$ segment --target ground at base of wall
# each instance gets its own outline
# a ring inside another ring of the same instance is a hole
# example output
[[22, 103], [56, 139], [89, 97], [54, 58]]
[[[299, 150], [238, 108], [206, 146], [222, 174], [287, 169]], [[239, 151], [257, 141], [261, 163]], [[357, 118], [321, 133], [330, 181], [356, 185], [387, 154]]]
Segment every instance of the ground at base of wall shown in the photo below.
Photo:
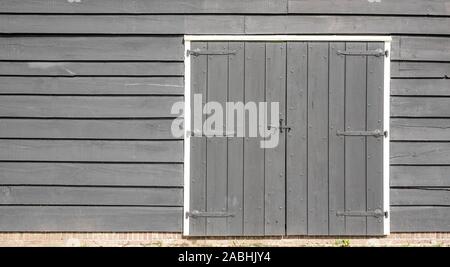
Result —
[[283, 237], [247, 237], [243, 238], [239, 237], [213, 238], [209, 237], [205, 238], [187, 238], [177, 233], [0, 233], [0, 246], [31, 246], [35, 247], [39, 246], [74, 247], [135, 247], [163, 247], [192, 246], [200, 247], [203, 246], [238, 247], [245, 246], [253, 247], [276, 246], [295, 246], [299, 247], [308, 246], [332, 246], [339, 247], [370, 246], [374, 247], [383, 246], [432, 246], [436, 247], [443, 246], [450, 247], [450, 233], [400, 233], [392, 234], [386, 237], [373, 237], [369, 238], [355, 237], [307, 237], [303, 236]]

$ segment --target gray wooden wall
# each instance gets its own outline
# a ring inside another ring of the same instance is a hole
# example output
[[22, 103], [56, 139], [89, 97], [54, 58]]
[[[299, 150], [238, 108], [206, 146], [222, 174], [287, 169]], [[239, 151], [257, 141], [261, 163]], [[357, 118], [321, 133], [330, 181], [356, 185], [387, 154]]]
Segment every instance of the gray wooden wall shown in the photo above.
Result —
[[63, 231], [91, 230], [104, 231], [182, 231], [182, 141], [173, 139], [170, 133], [170, 104], [183, 99], [183, 34], [337, 34], [392, 35], [394, 39], [392, 50], [391, 115], [391, 203], [393, 232], [426, 231], [450, 231], [450, 79], [450, 0], [337, 1], [333, 0], [84, 0], [79, 2], [62, 0], [1, 0], [0, 9], [0, 230]]

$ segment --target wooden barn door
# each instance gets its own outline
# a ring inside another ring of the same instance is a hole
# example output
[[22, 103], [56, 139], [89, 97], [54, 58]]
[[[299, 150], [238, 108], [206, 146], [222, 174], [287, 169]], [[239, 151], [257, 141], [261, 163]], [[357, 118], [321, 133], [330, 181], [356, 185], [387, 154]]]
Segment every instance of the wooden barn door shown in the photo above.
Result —
[[[189, 51], [190, 63], [191, 113], [195, 112], [194, 95], [201, 94], [203, 103], [214, 101], [221, 103], [225, 108], [225, 102], [279, 102], [279, 124], [275, 126], [279, 134], [278, 147], [262, 149], [260, 145], [261, 137], [236, 137], [233, 132], [227, 131], [227, 123], [224, 119], [223, 136], [212, 137], [200, 132], [202, 124], [195, 125], [192, 115], [190, 142], [189, 210], [185, 210], [185, 217], [188, 221], [188, 235], [203, 236], [316, 235], [380, 235], [384, 233], [383, 184], [383, 144], [384, 136], [383, 119], [384, 43], [348, 42], [234, 42], [192, 42]], [[258, 127], [268, 127], [260, 121]]]

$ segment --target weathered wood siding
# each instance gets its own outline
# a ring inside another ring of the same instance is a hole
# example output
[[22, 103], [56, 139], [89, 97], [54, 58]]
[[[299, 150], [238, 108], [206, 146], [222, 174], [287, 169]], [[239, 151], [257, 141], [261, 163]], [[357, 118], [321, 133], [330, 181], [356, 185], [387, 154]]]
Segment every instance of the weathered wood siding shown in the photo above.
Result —
[[[391, 74], [392, 78], [391, 177], [392, 231], [450, 231], [449, 171], [450, 157], [448, 142], [450, 138], [450, 2], [446, 0], [339, 1], [327, 0], [99, 0], [68, 1], [64, 0], [1, 0], [0, 5], [0, 204], [0, 230], [43, 231], [181, 231], [182, 212], [180, 194], [182, 186], [182, 141], [173, 138], [170, 133], [170, 105], [183, 98], [183, 34], [384, 34], [393, 36]], [[135, 194], [130, 194], [130, 188], [136, 188]]]

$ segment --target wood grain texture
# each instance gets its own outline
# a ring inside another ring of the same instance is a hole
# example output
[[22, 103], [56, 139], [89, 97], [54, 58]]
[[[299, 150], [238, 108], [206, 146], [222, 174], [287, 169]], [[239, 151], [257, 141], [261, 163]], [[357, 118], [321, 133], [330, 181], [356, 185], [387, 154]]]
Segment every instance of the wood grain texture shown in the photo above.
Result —
[[19, 33], [48, 34], [56, 33], [75, 34], [169, 34], [244, 34], [244, 16], [240, 15], [142, 15], [138, 16], [128, 15], [97, 15], [93, 16], [83, 15], [51, 15], [47, 16], [37, 15], [14, 15], [0, 15], [0, 33]]
[[[264, 202], [265, 198], [264, 189], [264, 150], [260, 146], [260, 142], [261, 138], [257, 137], [246, 137], [244, 140], [244, 220], [243, 224], [244, 230], [244, 234], [249, 235], [264, 235], [265, 226], [264, 225]], [[249, 42], [245, 44], [245, 68], [244, 72], [245, 78], [245, 89], [244, 93], [245, 97], [244, 102], [246, 103], [252, 101], [257, 103], [265, 100], [265, 42]]]
[[[345, 93], [345, 131], [363, 131], [367, 130], [367, 56], [346, 56]], [[365, 211], [367, 200], [367, 182], [366, 184], [367, 174], [366, 165], [367, 155], [366, 138], [363, 136], [345, 136], [345, 143], [345, 209], [348, 211]], [[365, 235], [367, 230], [367, 219], [364, 217], [346, 217], [346, 232], [359, 235]], [[350, 42], [346, 43], [346, 50], [367, 50], [367, 43], [355, 42], [353, 43]]]
[[5, 162], [0, 162], [0, 184], [5, 185], [55, 185], [90, 186], [143, 186], [178, 187], [183, 185], [183, 164], [124, 164], [84, 163], [39, 163]]
[[390, 146], [390, 163], [393, 164], [423, 165], [446, 165], [450, 164], [450, 143], [444, 142], [432, 142], [434, 143], [426, 142], [400, 142], [402, 143], [393, 142]]
[[[84, 60], [91, 61], [100, 60], [104, 61], [119, 60], [136, 60], [140, 61], [151, 60], [183, 60], [183, 46], [181, 37], [101, 37], [97, 36], [83, 37], [48, 37], [41, 36], [37, 37], [0, 37], [0, 60], [56, 60], [61, 61]], [[65, 33], [67, 31], [60, 31]]]
[[447, 26], [450, 18], [446, 17], [425, 17], [418, 19], [414, 17], [390, 16], [344, 16], [332, 15], [328, 16], [312, 15], [293, 15], [289, 16], [259, 15], [145, 15], [136, 16], [124, 15], [119, 16], [107, 15], [88, 16], [84, 15], [54, 15], [50, 16], [34, 15], [1, 15], [0, 20], [0, 33], [21, 33], [50, 34], [54, 33], [79, 34], [385, 34], [427, 34], [446, 35], [450, 33]]
[[339, 1], [339, 4], [330, 0], [311, 1], [305, 0], [232, 0], [225, 1], [221, 0], [177, 0], [168, 2], [164, 0], [159, 0], [147, 1], [143, 0], [127, 1], [123, 0], [103, 1], [84, 1], [81, 3], [72, 3], [63, 1], [45, 0], [32, 1], [32, 0], [21, 1], [20, 4], [13, 0], [5, 0], [0, 5], [1, 11], [9, 13], [42, 13], [46, 14], [59, 13], [71, 14], [76, 13], [93, 13], [98, 14], [102, 13], [115, 14], [149, 14], [170, 13], [174, 14], [179, 13], [208, 13], [212, 14], [229, 13], [276, 13], [283, 14], [287, 13], [294, 14], [298, 13], [307, 14], [372, 14], [407, 15], [449, 15], [450, 11], [448, 6], [444, 0], [435, 0], [429, 1], [419, 0], [415, 1], [407, 0], [398, 0], [386, 2], [364, 2], [352, 0]]
[[390, 192], [391, 205], [400, 206], [450, 206], [450, 188], [392, 188]]
[[328, 180], [328, 82], [329, 73], [328, 70], [329, 44], [325, 42], [309, 42], [308, 47], [308, 149], [307, 155], [308, 161], [308, 180], [307, 184], [308, 190], [308, 235], [324, 235], [328, 234], [328, 205], [329, 201]]
[[438, 78], [442, 79], [443, 78], [450, 77], [450, 63], [446, 62], [391, 62], [391, 78]]
[[131, 1], [123, 0], [106, 0], [100, 1], [88, 0], [80, 2], [75, 2], [48, 0], [22, 0], [20, 4], [16, 1], [12, 0], [4, 0], [0, 5], [1, 12], [14, 13], [44, 13], [48, 14], [55, 13], [93, 13], [97, 14], [101, 13], [116, 14], [136, 14], [183, 13], [208, 13], [212, 14], [229, 13], [287, 13], [287, 0], [185, 0], [173, 0], [169, 1], [165, 0], [135, 0]]
[[308, 95], [308, 88], [307, 84], [308, 72], [308, 61], [307, 57], [308, 51], [308, 44], [305, 42], [287, 42], [287, 75], [286, 79], [287, 85], [287, 96], [286, 100], [287, 112], [286, 123], [294, 129], [287, 133], [286, 146], [286, 235], [306, 235], [308, 232], [307, 214], [308, 208], [307, 203], [308, 199], [307, 180], [307, 144], [307, 134], [308, 130], [307, 119], [308, 103], [307, 99]]
[[0, 186], [0, 205], [71, 205], [124, 206], [182, 206], [183, 193], [181, 188], [134, 188], [102, 187], [88, 187], [40, 186]]
[[330, 0], [318, 0], [314, 1], [304, 0], [288, 0], [288, 11], [292, 14], [298, 13], [327, 14], [367, 14], [376, 15], [380, 14], [399, 15], [450, 15], [450, 8], [446, 0], [405, 0], [375, 1], [371, 2], [369, 1], [347, 0], [336, 1]]
[[0, 96], [0, 113], [2, 117], [41, 117], [64, 118], [84, 118], [88, 117], [105, 118], [134, 118], [138, 117], [145, 118], [172, 117], [176, 117], [176, 114], [171, 114], [171, 107], [175, 102], [183, 101], [183, 97], [165, 96], [135, 97], [127, 97], [101, 96], [97, 97], [77, 96]]
[[12, 140], [4, 139], [0, 141], [0, 161], [65, 161], [88, 162], [94, 161], [100, 162], [183, 162], [182, 141], [79, 141], [57, 140]]
[[414, 206], [410, 207], [391, 207], [391, 232], [443, 232], [450, 231], [450, 207], [423, 207]]
[[393, 118], [390, 123], [390, 127], [391, 131], [390, 139], [395, 141], [400, 140], [405, 141], [446, 141], [450, 140], [450, 119], [440, 119], [418, 118]]
[[[244, 138], [237, 138], [233, 137], [228, 139], [227, 172], [227, 177], [228, 181], [227, 188], [227, 210], [235, 216], [227, 218], [227, 234], [236, 236], [243, 235], [243, 210], [244, 192], [243, 188], [244, 182]], [[245, 42], [229, 42], [229, 49], [237, 52], [233, 55], [229, 55], [228, 70], [228, 102], [244, 102], [244, 60], [245, 62], [244, 51]], [[236, 116], [229, 111], [227, 122], [227, 130], [231, 130], [231, 126], [236, 132], [238, 128], [244, 126], [230, 119]], [[240, 115], [245, 115], [241, 113]]]
[[8, 76], [55, 76], [72, 77], [70, 78], [81, 76], [131, 76], [135, 77], [148, 76], [182, 76], [184, 73], [184, 66], [182, 62], [16, 62], [0, 61], [0, 75]]
[[420, 186], [427, 187], [425, 186], [436, 187], [450, 187], [450, 179], [448, 179], [448, 175], [450, 172], [450, 166], [390, 166], [390, 185], [398, 187], [403, 186], [407, 187], [410, 186]]
[[345, 43], [341, 42], [330, 43], [329, 56], [329, 133], [328, 135], [329, 145], [328, 163], [329, 175], [329, 235], [342, 235], [346, 234], [346, 229], [345, 224], [346, 218], [343, 216], [337, 216], [336, 212], [345, 210], [345, 155], [345, 137], [336, 135], [336, 130], [345, 129], [345, 71], [346, 57], [336, 53], [340, 50], [345, 50]]
[[441, 97], [429, 97], [425, 98], [415, 97], [391, 97], [391, 117], [398, 117], [402, 116], [407, 117], [450, 117], [449, 98]]
[[[391, 60], [410, 60], [421, 61], [419, 60], [428, 61], [450, 61], [450, 53], [447, 52], [450, 50], [450, 38], [444, 37], [430, 37], [402, 36], [393, 38], [393, 41], [391, 47], [392, 54], [391, 55]], [[450, 3], [449, 6], [448, 10], [450, 10]]]
[[401, 95], [428, 96], [450, 96], [450, 79], [391, 79], [391, 95]]
[[446, 26], [450, 23], [450, 18], [445, 17], [425, 17], [418, 19], [415, 17], [355, 16], [319, 16], [303, 15], [281, 16], [246, 16], [245, 23], [245, 33], [250, 34], [348, 34], [441, 34], [445, 35], [450, 33], [450, 29]]
[[[227, 212], [227, 153], [227, 138], [219, 137], [210, 137], [206, 139], [206, 155], [207, 159], [206, 174], [206, 202], [207, 212]], [[213, 101], [219, 103], [223, 108], [227, 102], [228, 92], [228, 56], [220, 55], [207, 55], [207, 86], [206, 101]], [[206, 217], [206, 235], [222, 235], [226, 234], [226, 217]], [[208, 42], [208, 50], [228, 50], [228, 42]], [[223, 120], [222, 125], [214, 124], [211, 129], [219, 132], [219, 134], [225, 130], [225, 123]], [[205, 117], [213, 117], [212, 112]], [[220, 113], [215, 114], [218, 110], [214, 110], [214, 116]], [[206, 120], [205, 124], [209, 123]]]
[[[384, 90], [384, 57], [373, 57], [367, 56], [366, 89], [366, 130], [383, 129], [384, 111], [384, 100], [383, 96]], [[383, 168], [384, 155], [383, 146], [383, 138], [366, 138], [366, 208], [369, 212], [378, 209], [383, 210], [384, 198], [383, 193], [384, 189]], [[378, 218], [372, 217], [367, 217], [367, 235], [383, 235], [384, 231], [384, 222]], [[367, 43], [367, 50], [384, 49], [384, 43], [380, 42]]]
[[123, 120], [79, 119], [72, 119], [68, 120], [60, 119], [0, 119], [0, 138], [44, 138], [77, 139], [123, 139], [128, 140], [139, 139], [143, 140], [170, 139], [177, 139], [172, 135], [171, 128], [173, 120], [169, 119], [131, 120]]
[[25, 232], [32, 231], [59, 232], [76, 232], [80, 231], [99, 232], [127, 232], [131, 231], [164, 232], [180, 232], [182, 229], [182, 208], [178, 207], [137, 207], [133, 208], [125, 207], [79, 207], [35, 206], [31, 207], [27, 206], [4, 206], [0, 208], [0, 231], [21, 231]]
[[[190, 190], [189, 194], [190, 198], [190, 212], [195, 210], [205, 212], [207, 207], [206, 204], [207, 193], [206, 186], [207, 181], [206, 172], [207, 165], [206, 144], [206, 138], [202, 137], [190, 137], [190, 175], [189, 184]], [[191, 110], [192, 114], [191, 119], [191, 129], [196, 130], [202, 130], [204, 120], [206, 117], [202, 112], [202, 108], [206, 102], [207, 82], [207, 56], [199, 56], [197, 57], [191, 57]], [[189, 235], [196, 236], [204, 236], [206, 233], [206, 218], [202, 217], [191, 217], [189, 220]], [[196, 93], [202, 96], [202, 104], [200, 108], [200, 117], [196, 116], [196, 111], [199, 107], [195, 104], [194, 99]], [[207, 49], [207, 42], [193, 42], [191, 45], [191, 49]], [[198, 123], [199, 118], [202, 120]]]
[[[278, 143], [276, 147], [265, 149], [264, 161], [264, 188], [265, 198], [264, 205], [265, 235], [285, 235], [286, 219], [286, 178], [285, 169], [286, 160], [285, 156], [286, 150], [286, 131], [281, 132], [278, 132], [279, 136]], [[266, 63], [265, 100], [269, 105], [266, 114], [266, 124], [270, 125], [273, 120], [269, 111], [271, 108], [269, 103], [279, 102], [279, 118], [286, 122], [286, 42], [267, 42], [265, 59]], [[267, 140], [274, 137], [268, 137]]]
[[90, 77], [63, 78], [51, 77], [0, 77], [0, 94], [40, 94], [63, 95], [183, 95], [184, 91], [183, 79], [180, 77], [159, 77], [141, 78], [136, 77], [132, 78], [112, 77], [104, 78], [98, 77], [94, 78]]

